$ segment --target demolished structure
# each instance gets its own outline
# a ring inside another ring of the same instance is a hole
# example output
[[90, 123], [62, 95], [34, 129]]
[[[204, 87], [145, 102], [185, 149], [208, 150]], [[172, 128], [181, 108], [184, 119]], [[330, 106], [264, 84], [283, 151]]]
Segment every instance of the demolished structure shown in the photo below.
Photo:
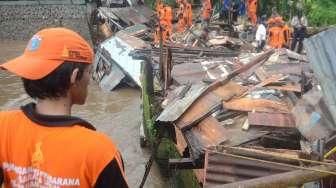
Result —
[[[111, 90], [118, 85], [121, 80], [125, 79], [131, 84], [138, 85], [142, 90], [142, 95], [144, 110], [143, 124], [146, 136], [150, 135], [148, 125], [152, 122], [158, 133], [165, 132], [175, 145], [181, 158], [170, 158], [168, 163], [169, 169], [193, 169], [199, 183], [205, 187], [279, 187], [298, 186], [310, 182], [318, 182], [321, 187], [333, 187], [333, 178], [326, 178], [335, 174], [336, 164], [333, 159], [336, 145], [335, 138], [334, 75], [336, 71], [333, 64], [335, 60], [336, 28], [330, 29], [305, 40], [306, 56], [284, 49], [270, 49], [258, 54], [253, 52], [253, 46], [246, 41], [224, 35], [219, 31], [206, 41], [198, 37], [197, 30], [188, 30], [182, 34], [175, 34], [172, 39], [180, 42], [163, 44], [158, 48], [150, 46], [150, 43], [144, 40], [150, 24], [136, 21], [129, 27], [120, 27], [119, 32], [102, 43], [98, 49], [94, 76], [106, 90]], [[192, 43], [186, 42], [192, 38]], [[107, 14], [107, 10], [100, 9]], [[138, 26], [143, 23], [144, 27]]]

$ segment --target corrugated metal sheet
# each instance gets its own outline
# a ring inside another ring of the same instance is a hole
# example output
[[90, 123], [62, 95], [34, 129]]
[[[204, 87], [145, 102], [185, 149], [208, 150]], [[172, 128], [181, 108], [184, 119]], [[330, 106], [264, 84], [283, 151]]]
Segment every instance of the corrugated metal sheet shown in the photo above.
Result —
[[205, 62], [197, 63], [186, 63], [174, 65], [172, 71], [172, 75], [173, 79], [177, 81], [179, 84], [194, 83], [198, 83], [203, 81], [204, 80], [213, 80], [217, 79], [222, 78], [228, 75], [231, 70], [230, 71], [226, 64], [221, 63], [217, 62], [211, 62], [203, 61]]
[[336, 126], [336, 81], [335, 83], [336, 77], [336, 28], [333, 28], [326, 31], [320, 33], [304, 41], [304, 45], [310, 62], [311, 62], [315, 75], [319, 81], [322, 87], [323, 91], [324, 99], [330, 112], [332, 116], [334, 129]]
[[[188, 91], [186, 92], [185, 97], [181, 98], [176, 98], [171, 102], [169, 104], [160, 114], [156, 121], [165, 122], [172, 122], [178, 119], [200, 95], [204, 92], [207, 87], [206, 84], [205, 84], [199, 83], [201, 84], [196, 84], [192, 85]], [[182, 89], [178, 88], [176, 88], [180, 90]]]
[[224, 187], [224, 184], [234, 182], [250, 179], [281, 173], [290, 171], [295, 169], [294, 168], [286, 167], [279, 165], [272, 164], [259, 161], [233, 157], [232, 155], [210, 150], [207, 149], [205, 159], [205, 174], [204, 187], [208, 188], [209, 187]]
[[98, 81], [99, 82], [99, 86], [105, 91], [110, 91], [114, 89], [125, 77], [126, 76], [119, 67], [119, 66], [114, 63], [110, 63], [113, 62], [113, 61], [108, 54], [108, 52], [104, 51], [97, 51], [96, 53], [95, 62], [93, 66], [93, 71], [94, 69], [93, 76], [94, 80]]
[[[124, 33], [117, 33], [116, 36], [110, 38], [106, 40], [100, 45], [101, 51], [105, 52], [104, 56], [108, 56], [108, 61], [115, 67], [119, 67], [123, 72], [126, 75], [132, 80], [141, 88], [140, 74], [141, 76], [141, 68], [142, 60], [133, 59], [129, 54], [132, 50], [138, 48], [147, 47], [146, 43], [140, 39], [127, 35]], [[103, 86], [110, 89], [117, 85], [114, 81], [109, 82], [105, 80]], [[121, 80], [123, 76], [120, 72], [117, 72], [119, 74], [114, 76], [106, 75], [110, 78], [117, 78]], [[111, 74], [116, 73], [115, 71], [110, 73]]]

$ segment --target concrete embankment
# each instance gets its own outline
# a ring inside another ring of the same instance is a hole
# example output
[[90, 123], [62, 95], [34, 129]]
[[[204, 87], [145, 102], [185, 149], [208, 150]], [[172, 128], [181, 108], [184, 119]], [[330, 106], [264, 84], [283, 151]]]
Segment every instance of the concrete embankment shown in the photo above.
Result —
[[0, 39], [25, 40], [29, 39], [33, 33], [38, 31], [43, 28], [50, 27], [57, 27], [61, 26], [69, 28], [76, 31], [88, 40], [91, 39], [89, 30], [88, 21], [89, 16], [92, 9], [90, 5], [74, 5], [76, 4], [68, 5], [0, 5]]

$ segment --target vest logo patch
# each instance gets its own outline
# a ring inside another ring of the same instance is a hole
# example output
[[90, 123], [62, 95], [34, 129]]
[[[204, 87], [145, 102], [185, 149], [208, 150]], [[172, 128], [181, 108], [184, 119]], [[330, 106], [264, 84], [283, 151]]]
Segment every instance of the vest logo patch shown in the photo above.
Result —
[[44, 162], [43, 158], [43, 154], [41, 149], [42, 145], [42, 142], [39, 142], [35, 144], [35, 150], [32, 156], [32, 166], [35, 168], [40, 168], [41, 164]]

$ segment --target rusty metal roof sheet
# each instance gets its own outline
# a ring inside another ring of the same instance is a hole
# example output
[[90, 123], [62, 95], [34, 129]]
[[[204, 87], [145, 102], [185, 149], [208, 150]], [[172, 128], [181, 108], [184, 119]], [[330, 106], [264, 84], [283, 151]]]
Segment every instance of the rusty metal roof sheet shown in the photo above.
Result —
[[250, 160], [243, 157], [241, 158], [237, 158], [233, 155], [220, 152], [212, 150], [207, 150], [205, 158], [205, 174], [204, 187], [225, 187], [225, 184], [229, 183], [234, 182], [266, 176], [274, 174], [286, 172], [293, 170], [295, 168], [286, 167], [279, 165], [267, 163], [261, 161], [255, 160]]
[[336, 91], [336, 57], [336, 28], [332, 28], [328, 30], [320, 33], [304, 41], [304, 45], [310, 62], [311, 62], [315, 75], [319, 81], [322, 87], [325, 101], [329, 110], [330, 110], [333, 120], [334, 124], [333, 125], [336, 129]]
[[248, 115], [248, 123], [251, 125], [272, 126], [270, 127], [295, 127], [295, 122], [294, 118], [292, 114], [276, 113], [267, 113], [253, 112], [249, 112]]

